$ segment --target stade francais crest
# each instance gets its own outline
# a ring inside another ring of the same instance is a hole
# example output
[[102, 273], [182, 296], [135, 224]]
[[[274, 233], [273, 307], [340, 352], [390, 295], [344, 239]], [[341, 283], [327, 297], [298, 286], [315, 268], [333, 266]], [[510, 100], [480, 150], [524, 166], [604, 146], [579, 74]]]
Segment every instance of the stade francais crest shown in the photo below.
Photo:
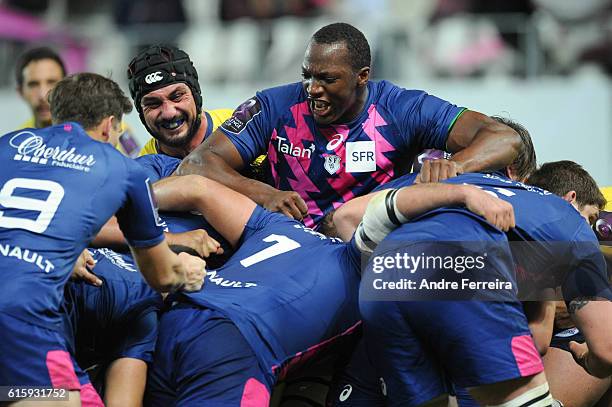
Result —
[[340, 157], [336, 155], [329, 155], [325, 156], [324, 168], [332, 175], [336, 173], [340, 167]]

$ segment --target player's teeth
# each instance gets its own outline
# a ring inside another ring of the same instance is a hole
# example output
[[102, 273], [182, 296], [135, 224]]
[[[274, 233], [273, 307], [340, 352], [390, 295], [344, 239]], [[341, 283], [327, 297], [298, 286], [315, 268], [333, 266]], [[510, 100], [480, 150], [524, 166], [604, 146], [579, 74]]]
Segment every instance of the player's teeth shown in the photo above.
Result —
[[324, 109], [327, 105], [327, 103], [322, 101], [315, 101], [314, 104], [315, 108], [318, 109]]
[[177, 128], [184, 122], [181, 120], [170, 123], [167, 123], [163, 124], [163, 126], [164, 128], [172, 130]]

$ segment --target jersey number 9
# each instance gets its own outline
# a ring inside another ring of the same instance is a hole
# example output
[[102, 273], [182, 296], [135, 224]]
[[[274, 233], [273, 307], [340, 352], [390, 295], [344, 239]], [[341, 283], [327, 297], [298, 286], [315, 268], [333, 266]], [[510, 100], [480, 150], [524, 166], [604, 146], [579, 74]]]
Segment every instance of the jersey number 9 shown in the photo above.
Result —
[[[64, 188], [58, 183], [53, 181], [47, 180], [20, 178], [14, 178], [7, 181], [0, 190], [0, 227], [7, 228], [24, 229], [36, 233], [43, 233], [47, 229], [57, 210], [64, 196]], [[45, 199], [41, 199], [19, 196], [14, 193], [19, 190], [40, 191], [47, 194]], [[36, 217], [30, 216], [30, 218], [6, 215], [4, 209], [10, 209], [8, 208], [37, 213]]]

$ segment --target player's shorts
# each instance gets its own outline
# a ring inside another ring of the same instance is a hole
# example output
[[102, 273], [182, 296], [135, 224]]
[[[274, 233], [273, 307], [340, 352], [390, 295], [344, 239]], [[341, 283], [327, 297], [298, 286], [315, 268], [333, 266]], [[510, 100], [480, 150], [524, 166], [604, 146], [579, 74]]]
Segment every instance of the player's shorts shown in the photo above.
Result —
[[564, 350], [571, 353], [569, 347], [569, 342], [573, 341], [580, 343], [584, 343], [585, 339], [583, 335], [578, 328], [571, 328], [559, 331], [554, 334], [551, 340], [550, 346], [553, 347]]
[[361, 302], [360, 307], [363, 316], [367, 351], [385, 381], [389, 406], [417, 406], [451, 391], [452, 387], [448, 381], [465, 388], [504, 381], [533, 375], [543, 371], [543, 365], [530, 333], [520, 302], [441, 301], [387, 302]]
[[0, 342], [0, 386], [14, 385], [25, 386], [37, 386], [51, 388], [66, 389], [70, 391], [78, 391], [81, 387], [65, 340], [59, 332], [32, 324], [0, 312], [0, 331], [2, 335]]
[[226, 406], [254, 407], [268, 405], [271, 391], [256, 357], [248, 343], [234, 324], [219, 312], [187, 304], [178, 304], [162, 315], [160, 322], [158, 340], [153, 364], [148, 378], [145, 404], [149, 406], [205, 406], [209, 407]]
[[344, 369], [337, 381], [331, 389], [328, 398], [328, 405], [338, 407], [348, 406], [353, 407], [382, 407], [386, 406], [385, 394], [386, 390], [380, 377], [376, 374], [376, 370], [367, 353], [364, 340], [360, 340], [355, 349], [348, 364]]

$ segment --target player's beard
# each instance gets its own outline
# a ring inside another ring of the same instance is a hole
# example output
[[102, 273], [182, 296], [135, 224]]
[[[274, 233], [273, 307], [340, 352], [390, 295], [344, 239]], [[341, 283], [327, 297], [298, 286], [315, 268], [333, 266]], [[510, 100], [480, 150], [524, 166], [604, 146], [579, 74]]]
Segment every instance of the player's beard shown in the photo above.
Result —
[[192, 141], [196, 134], [199, 129], [201, 122], [201, 118], [199, 114], [193, 121], [186, 134], [182, 136], [171, 136], [169, 137], [162, 133], [154, 134], [154, 137], [161, 143], [169, 147], [177, 148], [181, 148], [187, 145]]

